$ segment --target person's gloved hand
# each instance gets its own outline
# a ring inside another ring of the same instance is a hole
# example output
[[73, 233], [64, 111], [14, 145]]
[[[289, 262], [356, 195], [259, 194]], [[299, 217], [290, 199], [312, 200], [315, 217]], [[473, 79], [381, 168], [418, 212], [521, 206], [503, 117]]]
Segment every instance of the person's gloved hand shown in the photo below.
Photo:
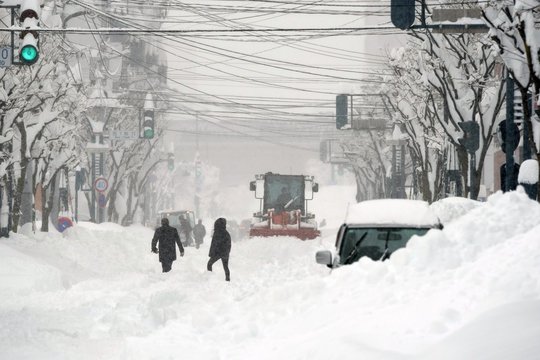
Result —
[[184, 256], [184, 252], [182, 252], [180, 254], [182, 258]]
[[152, 252], [157, 254], [158, 252], [157, 248], [152, 248]]

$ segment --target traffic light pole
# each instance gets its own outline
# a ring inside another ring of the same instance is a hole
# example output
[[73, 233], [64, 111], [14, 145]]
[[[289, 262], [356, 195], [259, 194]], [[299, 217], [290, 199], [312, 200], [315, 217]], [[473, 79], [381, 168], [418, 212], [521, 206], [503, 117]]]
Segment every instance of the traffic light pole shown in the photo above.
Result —
[[474, 196], [472, 196], [472, 191], [473, 187], [476, 183], [476, 154], [477, 153], [474, 152], [470, 153], [469, 170], [469, 198], [473, 199], [477, 199], [478, 195], [479, 194], [474, 194]]
[[[531, 123], [531, 117], [534, 111], [533, 106], [533, 97], [531, 93], [527, 93], [527, 99], [523, 102], [523, 107], [527, 106], [528, 109], [530, 109], [529, 112], [524, 111], [523, 128], [523, 146], [522, 161], [527, 160], [532, 158], [532, 154], [530, 142], [530, 132], [532, 129], [527, 125]], [[529, 115], [525, 115], [528, 113]]]
[[506, 82], [506, 119], [505, 121], [507, 141], [505, 143], [506, 148], [505, 151], [506, 157], [505, 170], [505, 191], [516, 190], [516, 185], [514, 171], [515, 164], [514, 157], [514, 149], [512, 145], [517, 134], [515, 134], [514, 117], [514, 82], [508, 73], [507, 75]]

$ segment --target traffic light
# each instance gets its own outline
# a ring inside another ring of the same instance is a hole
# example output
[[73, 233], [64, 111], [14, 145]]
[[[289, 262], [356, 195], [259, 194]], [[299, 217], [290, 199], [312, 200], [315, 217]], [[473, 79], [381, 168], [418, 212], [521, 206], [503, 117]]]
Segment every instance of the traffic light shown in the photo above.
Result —
[[168, 165], [168, 169], [169, 171], [173, 171], [174, 169], [174, 154], [172, 153], [168, 153], [167, 163]]
[[415, 0], [391, 0], [391, 20], [394, 26], [400, 29], [405, 30], [409, 29], [413, 24], [415, 20]]
[[143, 131], [143, 138], [148, 139], [152, 139], [154, 136], [155, 131], [154, 128], [155, 123], [154, 120], [154, 110], [152, 109], [147, 109], [149, 110], [144, 110]]
[[19, 21], [22, 28], [24, 28], [20, 35], [21, 41], [19, 48], [19, 58], [21, 63], [25, 65], [31, 65], [38, 61], [39, 55], [38, 39], [39, 17], [41, 12], [39, 0], [23, 0], [21, 4]]
[[343, 128], [346, 125], [348, 121], [348, 95], [342, 94], [336, 96], [336, 128], [339, 129]]
[[507, 130], [507, 125], [505, 119], [499, 123], [498, 128], [501, 139], [501, 147], [503, 152], [506, 153], [508, 149], [512, 154], [519, 144], [520, 138], [518, 125], [515, 123], [511, 123], [511, 127], [509, 133]]
[[458, 125], [462, 130], [464, 134], [463, 137], [458, 139], [458, 142], [465, 148], [467, 152], [472, 153], [476, 152], [479, 148], [479, 126], [477, 122], [471, 121], [466, 121], [462, 122], [459, 122]]

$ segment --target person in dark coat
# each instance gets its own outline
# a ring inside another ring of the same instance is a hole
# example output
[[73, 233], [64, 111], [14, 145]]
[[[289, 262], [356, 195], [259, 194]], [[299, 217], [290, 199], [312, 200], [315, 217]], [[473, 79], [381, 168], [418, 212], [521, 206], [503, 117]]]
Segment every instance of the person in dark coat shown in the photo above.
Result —
[[215, 221], [211, 244], [209, 254], [210, 258], [207, 265], [207, 270], [212, 272], [212, 265], [217, 261], [221, 259], [225, 273], [226, 281], [230, 281], [230, 272], [228, 267], [228, 263], [231, 246], [231, 238], [229, 233], [226, 229], [226, 218], [220, 218]]
[[197, 224], [194, 226], [193, 231], [193, 236], [194, 234], [196, 248], [198, 249], [201, 244], [203, 243], [204, 237], [206, 234], [206, 230], [203, 224], [201, 219], [199, 219]]
[[172, 262], [177, 260], [175, 242], [178, 246], [180, 251], [180, 256], [184, 256], [184, 249], [181, 242], [176, 228], [169, 226], [169, 222], [167, 218], [161, 218], [161, 227], [157, 228], [153, 237], [151, 247], [153, 253], [158, 253], [159, 249], [159, 260], [161, 263], [163, 272], [169, 272], [172, 267]]
[[189, 220], [186, 215], [180, 215], [179, 217], [180, 227], [180, 231], [184, 234], [185, 240], [185, 246], [190, 246], [192, 245], [191, 236], [192, 228]]

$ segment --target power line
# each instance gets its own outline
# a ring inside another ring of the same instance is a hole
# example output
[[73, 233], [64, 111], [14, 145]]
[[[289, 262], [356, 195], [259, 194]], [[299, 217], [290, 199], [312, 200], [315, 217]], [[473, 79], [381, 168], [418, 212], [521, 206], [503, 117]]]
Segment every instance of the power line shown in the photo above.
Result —
[[[91, 29], [69, 28], [41, 28], [37, 31], [47, 33], [74, 34], [107, 34], [111, 35], [118, 34], [124, 34], [128, 35], [139, 34], [148, 34], [153, 35], [166, 34], [188, 34], [211, 33], [219, 34], [224, 33], [255, 33], [268, 32], [272, 33], [293, 32], [348, 32], [389, 30], [396, 31], [395, 27], [376, 26], [374, 27], [350, 27], [342, 28], [334, 27], [324, 28], [320, 27], [316, 28], [283, 28], [261, 29], [253, 29], [249, 28], [243, 29], [155, 29], [145, 28], [141, 29], [135, 28], [101, 28]], [[0, 28], [0, 32], [20, 32], [26, 30], [23, 28], [14, 27], [10, 28]]]

